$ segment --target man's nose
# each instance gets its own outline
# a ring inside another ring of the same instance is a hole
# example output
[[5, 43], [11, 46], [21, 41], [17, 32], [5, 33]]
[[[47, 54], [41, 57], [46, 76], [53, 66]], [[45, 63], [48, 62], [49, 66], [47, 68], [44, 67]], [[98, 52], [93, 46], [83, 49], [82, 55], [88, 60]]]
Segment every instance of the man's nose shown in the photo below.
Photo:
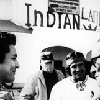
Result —
[[80, 69], [78, 65], [76, 68], [76, 71], [79, 71]]
[[17, 67], [15, 68], [19, 68], [20, 66], [18, 61], [16, 60], [15, 66]]

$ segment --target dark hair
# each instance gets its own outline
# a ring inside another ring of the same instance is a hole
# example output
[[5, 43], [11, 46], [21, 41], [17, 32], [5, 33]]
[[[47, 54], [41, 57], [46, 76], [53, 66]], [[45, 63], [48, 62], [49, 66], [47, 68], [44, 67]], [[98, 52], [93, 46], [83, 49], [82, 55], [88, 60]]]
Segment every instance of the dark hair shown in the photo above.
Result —
[[[86, 75], [89, 75], [90, 73], [91, 65], [92, 65], [90, 61], [85, 60], [83, 53], [74, 51], [70, 53], [66, 56], [66, 61], [72, 59], [77, 59], [77, 62], [79, 60], [84, 62], [84, 65], [86, 69]], [[70, 66], [72, 62], [71, 62], [67, 65], [66, 72], [71, 76]]]
[[[83, 61], [86, 69], [86, 75], [90, 75], [90, 71], [92, 63], [89, 61]], [[66, 74], [67, 72], [70, 77], [71, 75], [71, 73], [70, 66], [67, 66], [66, 70]]]
[[8, 53], [10, 49], [9, 50], [9, 45], [16, 45], [16, 36], [13, 34], [6, 32], [0, 32], [0, 63], [3, 63], [5, 58], [6, 53]]
[[78, 58], [76, 57], [81, 58], [81, 57], [84, 58], [84, 57], [83, 53], [74, 51], [70, 53], [66, 56], [66, 60], [73, 59]]

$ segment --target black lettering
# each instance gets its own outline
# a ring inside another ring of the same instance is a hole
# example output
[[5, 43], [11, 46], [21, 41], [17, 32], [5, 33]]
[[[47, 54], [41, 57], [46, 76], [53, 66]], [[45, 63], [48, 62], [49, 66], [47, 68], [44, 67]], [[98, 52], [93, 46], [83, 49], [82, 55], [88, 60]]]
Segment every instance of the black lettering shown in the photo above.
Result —
[[74, 13], [73, 15], [73, 29], [75, 29], [75, 24], [76, 26], [76, 27], [79, 31], [80, 27], [80, 18], [78, 14], [77, 16], [78, 18], [78, 22], [76, 19], [76, 15]]
[[93, 17], [90, 9], [89, 16], [89, 20], [90, 18], [93, 23]]
[[35, 20], [34, 18], [35, 22], [33, 26], [37, 26], [37, 15], [39, 14], [41, 19], [40, 26], [43, 27], [43, 16], [42, 12], [35, 10], [34, 12], [34, 16]]
[[[55, 23], [55, 14], [52, 13], [54, 12], [47, 12], [47, 27], [53, 27], [53, 26]], [[50, 26], [49, 19], [49, 15], [50, 13], [53, 17], [53, 21], [51, 25]]]
[[88, 20], [88, 18], [85, 18], [84, 15], [84, 7], [82, 7], [82, 12], [81, 19], [86, 20]]
[[59, 19], [58, 24], [58, 28], [61, 28], [61, 17], [62, 13], [59, 12], [58, 15], [58, 21]]
[[[65, 29], [66, 27], [66, 25], [70, 25], [70, 29], [71, 29], [71, 25], [70, 20], [68, 16], [68, 14], [66, 14], [64, 26], [63, 28]], [[68, 19], [68, 22], [65, 21]]]
[[27, 8], [27, 23], [25, 25], [29, 27], [31, 26], [29, 19], [29, 6], [33, 6], [30, 4], [25, 3], [25, 5]]

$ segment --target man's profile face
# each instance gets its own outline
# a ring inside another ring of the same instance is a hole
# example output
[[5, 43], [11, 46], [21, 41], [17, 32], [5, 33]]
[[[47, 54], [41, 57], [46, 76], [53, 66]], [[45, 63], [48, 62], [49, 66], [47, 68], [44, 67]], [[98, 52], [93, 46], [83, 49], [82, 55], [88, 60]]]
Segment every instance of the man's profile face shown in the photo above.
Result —
[[10, 45], [9, 48], [10, 49], [9, 53], [6, 53], [4, 61], [1, 65], [0, 63], [0, 77], [2, 80], [2, 82], [6, 82], [10, 83], [14, 81], [15, 77], [14, 75], [16, 74], [16, 68], [19, 68], [19, 64], [16, 58], [17, 58], [17, 55], [16, 50], [14, 46], [15, 45]]
[[76, 62], [72, 64], [71, 64], [70, 68], [71, 74], [72, 75], [74, 79], [79, 79], [80, 80], [86, 76], [86, 69], [83, 61], [79, 61], [77, 62]]

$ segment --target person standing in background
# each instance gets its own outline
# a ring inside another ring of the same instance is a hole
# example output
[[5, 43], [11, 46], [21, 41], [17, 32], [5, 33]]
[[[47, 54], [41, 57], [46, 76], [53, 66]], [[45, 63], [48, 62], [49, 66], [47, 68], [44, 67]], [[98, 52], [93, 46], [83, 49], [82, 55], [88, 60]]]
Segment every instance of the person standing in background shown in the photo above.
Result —
[[40, 64], [41, 70], [38, 72], [29, 77], [28, 81], [27, 82], [21, 92], [20, 95], [19, 99], [22, 100], [26, 100], [24, 99], [29, 100], [49, 100], [50, 93], [52, 88], [57, 82], [62, 80], [64, 77], [63, 73], [60, 71], [54, 69], [54, 63], [53, 54], [50, 52], [42, 52], [40, 58]]

